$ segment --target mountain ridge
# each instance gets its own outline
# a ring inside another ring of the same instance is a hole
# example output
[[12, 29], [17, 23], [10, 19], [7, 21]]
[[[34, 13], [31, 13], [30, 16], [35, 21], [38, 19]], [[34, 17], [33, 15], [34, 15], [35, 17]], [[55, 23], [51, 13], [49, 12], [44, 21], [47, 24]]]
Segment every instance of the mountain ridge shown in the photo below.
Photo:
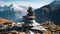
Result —
[[55, 4], [57, 5], [53, 4], [56, 2], [54, 1], [48, 5], [46, 5], [40, 8], [35, 10], [36, 20], [38, 23], [42, 23], [48, 20], [55, 22], [56, 25], [60, 25], [59, 21], [60, 23], [60, 17], [59, 19], [60, 15], [59, 17], [60, 11], [60, 4]]
[[17, 5], [13, 4], [12, 4], [8, 6], [6, 5], [2, 7], [0, 5], [0, 18], [4, 18], [10, 20], [16, 21], [19, 20], [19, 21], [22, 20], [22, 16], [26, 15], [27, 14], [27, 10], [26, 12], [27, 9], [25, 9]]

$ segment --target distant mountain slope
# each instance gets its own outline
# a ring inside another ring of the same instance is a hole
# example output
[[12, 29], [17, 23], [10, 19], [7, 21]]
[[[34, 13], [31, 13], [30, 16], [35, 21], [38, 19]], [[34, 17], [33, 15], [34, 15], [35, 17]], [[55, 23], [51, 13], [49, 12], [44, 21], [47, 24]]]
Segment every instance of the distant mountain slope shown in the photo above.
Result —
[[22, 16], [26, 15], [27, 14], [27, 10], [26, 12], [27, 9], [25, 9], [22, 7], [18, 6], [14, 4], [12, 4], [8, 6], [6, 5], [2, 7], [0, 5], [0, 18], [4, 18], [10, 20], [17, 21], [21, 21], [22, 20]]
[[60, 25], [60, 4], [57, 4], [57, 2], [55, 6], [55, 1], [51, 3], [52, 4], [47, 5], [35, 10], [36, 20], [37, 22], [41, 23], [45, 21], [50, 20], [54, 22], [56, 23], [54, 24]]

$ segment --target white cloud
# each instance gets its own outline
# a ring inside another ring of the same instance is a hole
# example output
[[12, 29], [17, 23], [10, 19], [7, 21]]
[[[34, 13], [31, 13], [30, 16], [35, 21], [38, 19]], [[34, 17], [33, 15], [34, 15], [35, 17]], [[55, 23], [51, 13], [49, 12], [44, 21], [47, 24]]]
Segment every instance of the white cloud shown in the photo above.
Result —
[[30, 6], [36, 9], [37, 8], [39, 8], [52, 2], [54, 0], [49, 1], [51, 0], [45, 0], [47, 1], [41, 0], [36, 0], [35, 2], [29, 1], [31, 2], [27, 1], [29, 2], [25, 1], [19, 1], [9, 2], [5, 2], [1, 1], [3, 2], [0, 1], [0, 5], [4, 5], [15, 4], [25, 6]]
[[36, 9], [37, 8], [39, 8], [45, 5], [45, 4], [37, 2], [33, 3], [34, 2], [30, 3], [32, 2], [27, 3], [29, 2], [16, 2], [12, 4], [15, 4], [23, 6], [30, 6]]
[[0, 1], [0, 5], [4, 5], [4, 2], [2, 1]]

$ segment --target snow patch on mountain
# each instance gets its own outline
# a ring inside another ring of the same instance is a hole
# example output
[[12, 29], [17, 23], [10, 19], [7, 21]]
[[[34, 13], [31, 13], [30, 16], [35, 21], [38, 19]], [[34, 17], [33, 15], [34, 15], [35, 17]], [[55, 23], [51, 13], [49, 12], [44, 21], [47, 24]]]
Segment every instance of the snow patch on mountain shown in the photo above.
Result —
[[[12, 4], [8, 6], [6, 5], [2, 7], [0, 6], [0, 12], [4, 12], [4, 15], [5, 13], [9, 13], [5, 15], [5, 17], [4, 18], [6, 18], [6, 16], [10, 15], [10, 11], [12, 13], [13, 11], [14, 15], [12, 14], [12, 16], [10, 16], [11, 18], [10, 18], [9, 17], [7, 18], [8, 19], [8, 18], [11, 19], [14, 16], [15, 18], [13, 20], [15, 20], [15, 19], [18, 20], [18, 19], [22, 19], [23, 16], [25, 16], [27, 14], [27, 9], [24, 8], [15, 4]], [[14, 15], [15, 15], [15, 16]], [[2, 17], [3, 17], [3, 16]]]

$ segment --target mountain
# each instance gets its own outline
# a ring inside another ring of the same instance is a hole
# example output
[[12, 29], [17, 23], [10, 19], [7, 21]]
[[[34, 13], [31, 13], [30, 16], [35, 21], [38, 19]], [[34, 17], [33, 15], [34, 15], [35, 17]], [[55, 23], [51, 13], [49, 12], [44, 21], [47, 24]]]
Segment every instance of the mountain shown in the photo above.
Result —
[[59, 1], [54, 1], [48, 5], [46, 5], [42, 7], [35, 10], [36, 20], [38, 23], [42, 23], [48, 20], [53, 21], [56, 25], [60, 25], [60, 4], [59, 3], [55, 3]]
[[27, 9], [24, 9], [24, 7], [18, 6], [14, 4], [12, 5], [11, 3], [10, 7], [10, 11], [12, 9], [14, 9], [14, 11], [16, 14], [15, 15], [20, 18], [23, 18], [20, 16], [25, 16], [27, 13]]
[[0, 18], [9, 19], [7, 20], [19, 21], [17, 20], [21, 21], [22, 20], [22, 16], [24, 16], [28, 13], [27, 12], [26, 10], [28, 9], [25, 9], [17, 5], [13, 4], [12, 4], [8, 6], [6, 5], [2, 7], [0, 5]]

